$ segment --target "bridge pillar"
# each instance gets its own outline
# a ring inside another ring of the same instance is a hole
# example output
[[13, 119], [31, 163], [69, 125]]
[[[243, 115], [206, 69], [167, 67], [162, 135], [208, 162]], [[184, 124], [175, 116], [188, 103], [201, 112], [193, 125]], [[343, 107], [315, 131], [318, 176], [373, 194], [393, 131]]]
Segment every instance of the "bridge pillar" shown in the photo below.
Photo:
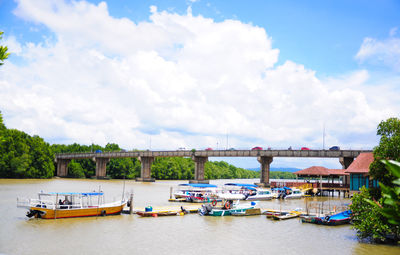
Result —
[[341, 164], [343, 169], [347, 169], [351, 164], [354, 160], [354, 158], [352, 157], [341, 157], [340, 156], [339, 161]]
[[151, 178], [151, 166], [155, 158], [153, 157], [138, 157], [139, 161], [141, 161], [141, 177], [136, 178], [136, 181], [147, 182], [153, 182], [156, 180], [153, 178]]
[[189, 183], [209, 183], [209, 180], [205, 180], [204, 178], [204, 174], [205, 164], [208, 160], [208, 157], [203, 157], [193, 156], [192, 158], [195, 163], [195, 169], [194, 176], [194, 180], [190, 180]]
[[107, 163], [111, 160], [109, 158], [97, 157], [94, 158], [94, 159], [96, 163], [96, 169], [95, 173], [96, 173], [95, 177], [98, 178], [105, 178], [106, 176], [106, 167]]
[[[343, 169], [347, 169], [351, 164], [354, 160], [354, 158], [350, 157], [342, 157], [340, 158], [339, 159], [340, 164], [341, 162], [342, 168]], [[346, 176], [344, 176], [344, 184], [350, 184], [350, 176], [348, 175]]]
[[270, 187], [269, 177], [270, 173], [270, 164], [272, 163], [273, 159], [273, 157], [266, 156], [262, 156], [257, 158], [261, 165], [261, 171], [260, 186], [269, 187]]
[[56, 159], [57, 163], [57, 176], [60, 177], [66, 177], [68, 174], [68, 164], [70, 163], [71, 159]]

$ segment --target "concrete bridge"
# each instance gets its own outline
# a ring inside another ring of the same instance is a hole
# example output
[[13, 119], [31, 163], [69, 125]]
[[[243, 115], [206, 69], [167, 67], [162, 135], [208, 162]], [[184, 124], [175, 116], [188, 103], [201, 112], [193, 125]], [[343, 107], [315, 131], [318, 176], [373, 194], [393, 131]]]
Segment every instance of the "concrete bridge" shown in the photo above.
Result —
[[194, 151], [186, 150], [184, 151], [178, 150], [176, 151], [140, 151], [118, 152], [84, 153], [65, 153], [56, 155], [57, 169], [57, 176], [63, 177], [68, 175], [68, 164], [73, 159], [93, 159], [96, 163], [96, 177], [101, 178], [106, 177], [106, 166], [111, 158], [138, 158], [141, 162], [141, 177], [137, 178], [137, 181], [155, 181], [151, 176], [151, 165], [156, 157], [191, 157], [195, 163], [195, 167], [194, 180], [190, 180], [191, 183], [208, 183], [208, 180], [204, 180], [204, 164], [208, 161], [208, 157], [256, 157], [260, 163], [261, 167], [261, 172], [260, 185], [269, 186], [269, 179], [270, 165], [275, 157], [302, 157], [325, 158], [338, 158], [344, 170], [346, 169], [360, 153], [367, 152], [371, 152], [371, 150], [340, 150], [336, 151], [324, 150], [202, 150]]

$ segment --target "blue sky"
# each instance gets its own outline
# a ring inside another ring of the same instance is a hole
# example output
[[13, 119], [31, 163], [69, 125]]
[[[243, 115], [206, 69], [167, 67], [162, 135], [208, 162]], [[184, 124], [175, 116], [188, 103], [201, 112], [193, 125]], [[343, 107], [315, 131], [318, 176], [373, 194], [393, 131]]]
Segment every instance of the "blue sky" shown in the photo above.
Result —
[[[400, 1], [105, 1], [34, 1], [0, 1], [0, 30], [5, 32], [2, 44], [8, 45], [12, 54], [0, 71], [0, 107], [6, 126], [42, 136], [51, 143], [117, 143], [128, 149], [151, 147], [155, 149], [226, 147], [226, 135], [229, 135], [228, 147], [247, 148], [258, 146], [280, 148], [307, 146], [313, 148], [322, 148], [323, 125], [326, 130], [326, 146], [338, 145], [344, 148], [371, 148], [377, 144], [376, 127], [382, 119], [399, 116], [400, 53]], [[338, 163], [331, 160], [306, 161], [302, 160], [276, 159], [272, 166], [306, 167], [312, 164], [339, 167]], [[255, 159], [231, 159], [235, 165], [246, 167], [259, 166]]]

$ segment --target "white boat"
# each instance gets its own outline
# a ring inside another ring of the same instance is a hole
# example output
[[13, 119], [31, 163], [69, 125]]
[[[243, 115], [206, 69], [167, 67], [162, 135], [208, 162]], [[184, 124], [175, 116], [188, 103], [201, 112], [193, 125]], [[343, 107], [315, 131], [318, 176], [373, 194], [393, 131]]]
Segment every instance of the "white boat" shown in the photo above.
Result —
[[273, 195], [270, 190], [266, 189], [256, 189], [258, 190], [249, 193], [246, 196], [245, 200], [251, 201], [255, 201], [270, 200], [273, 198]]
[[296, 188], [292, 188], [291, 190], [288, 190], [288, 192], [284, 198], [287, 199], [291, 199], [302, 198], [304, 194], [303, 194], [301, 190]]
[[[193, 200], [194, 197], [205, 197], [205, 198], [213, 195], [217, 193], [218, 189], [217, 185], [209, 184], [179, 184], [178, 186], [178, 190], [173, 193], [174, 197], [177, 199], [184, 198], [188, 200]], [[195, 196], [193, 195], [196, 194]]]

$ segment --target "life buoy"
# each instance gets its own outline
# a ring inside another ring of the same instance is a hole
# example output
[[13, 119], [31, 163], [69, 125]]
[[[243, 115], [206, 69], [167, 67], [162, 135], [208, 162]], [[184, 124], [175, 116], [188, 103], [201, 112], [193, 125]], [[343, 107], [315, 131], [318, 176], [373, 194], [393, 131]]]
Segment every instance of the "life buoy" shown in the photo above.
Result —
[[226, 209], [230, 209], [231, 207], [231, 203], [230, 205], [229, 201], [227, 201], [224, 206]]
[[217, 200], [214, 199], [212, 202], [212, 206], [215, 206], [217, 204]]

